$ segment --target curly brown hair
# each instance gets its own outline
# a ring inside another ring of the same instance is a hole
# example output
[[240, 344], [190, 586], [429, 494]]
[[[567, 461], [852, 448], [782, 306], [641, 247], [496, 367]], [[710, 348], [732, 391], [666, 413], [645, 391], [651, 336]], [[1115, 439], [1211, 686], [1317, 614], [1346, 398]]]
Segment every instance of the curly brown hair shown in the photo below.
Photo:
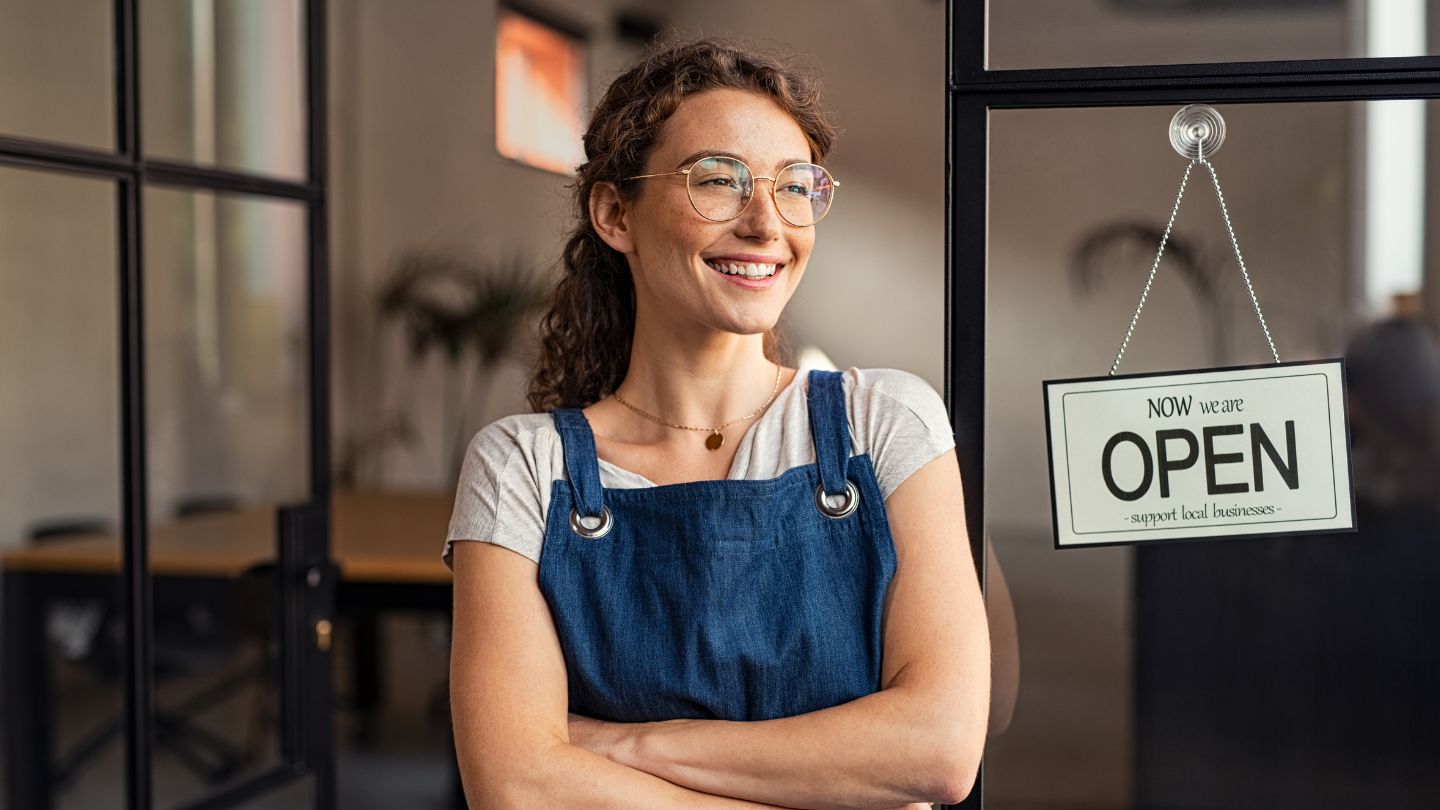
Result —
[[[528, 402], [536, 412], [586, 406], [615, 391], [627, 372], [635, 322], [634, 288], [626, 259], [602, 240], [589, 219], [590, 195], [598, 182], [613, 183], [622, 198], [632, 198], [638, 182], [624, 179], [641, 173], [665, 123], [687, 97], [711, 89], [734, 88], [764, 95], [789, 113], [807, 137], [814, 162], [821, 163], [835, 142], [836, 130], [819, 104], [819, 82], [786, 61], [727, 40], [704, 38], [655, 49], [614, 80], [593, 112], [583, 140], [587, 161], [578, 167], [573, 189], [578, 222], [563, 248], [562, 273], [539, 325], [539, 357], [528, 387]], [[791, 349], [778, 326], [767, 331], [763, 342], [765, 357], [782, 364], [789, 362]]]

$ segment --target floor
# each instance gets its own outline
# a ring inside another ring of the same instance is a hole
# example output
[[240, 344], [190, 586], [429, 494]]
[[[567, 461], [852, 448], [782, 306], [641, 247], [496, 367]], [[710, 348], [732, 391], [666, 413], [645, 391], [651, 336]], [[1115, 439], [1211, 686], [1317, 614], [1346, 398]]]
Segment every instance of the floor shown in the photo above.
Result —
[[[340, 806], [347, 810], [448, 809], [451, 784], [448, 719], [434, 714], [430, 702], [446, 672], [443, 631], [418, 615], [401, 614], [385, 618], [382, 631], [388, 644], [385, 703], [375, 714], [362, 740], [360, 717], [344, 706], [347, 640], [342, 633], [336, 643], [337, 696], [341, 706], [336, 714], [337, 764]], [[56, 672], [58, 740], [62, 752], [120, 711], [121, 692], [113, 686], [98, 684], [90, 673], [60, 664]], [[124, 807], [124, 753], [117, 740], [111, 743], [59, 792], [55, 807], [59, 810], [106, 810]], [[154, 806], [162, 810], [181, 806], [207, 795], [207, 785], [172, 753], [162, 748], [156, 750], [153, 775]], [[225, 702], [192, 718], [197, 724], [230, 740], [244, 740], [251, 722], [266, 713], [256, 708], [261, 692], [252, 686], [237, 692]], [[244, 806], [269, 810], [303, 810], [310, 806], [311, 785], [305, 779]], [[246, 773], [266, 771], [278, 761], [276, 737], [273, 728], [261, 730], [261, 753]], [[158, 701], [181, 699], [209, 681], [199, 678], [188, 681], [166, 681]]]

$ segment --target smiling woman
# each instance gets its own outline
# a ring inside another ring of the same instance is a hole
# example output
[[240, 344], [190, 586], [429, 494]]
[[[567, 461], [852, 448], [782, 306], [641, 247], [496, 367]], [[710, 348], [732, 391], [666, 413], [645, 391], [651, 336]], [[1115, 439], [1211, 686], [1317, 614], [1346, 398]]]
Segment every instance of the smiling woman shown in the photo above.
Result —
[[801, 283], [837, 184], [822, 164], [834, 139], [813, 81], [778, 61], [726, 43], [702, 39], [655, 52], [615, 80], [593, 114], [575, 187], [579, 220], [566, 246], [563, 274], [541, 328], [541, 358], [528, 392], [536, 412], [499, 418], [474, 436], [466, 458], [443, 556], [456, 572], [451, 686], [458, 757], [472, 808], [562, 805], [740, 807], [888, 806], [960, 801], [973, 783], [983, 742], [989, 687], [987, 629], [966, 535], [951, 422], [936, 391], [914, 373], [888, 368], [827, 371], [790, 368], [774, 327]]

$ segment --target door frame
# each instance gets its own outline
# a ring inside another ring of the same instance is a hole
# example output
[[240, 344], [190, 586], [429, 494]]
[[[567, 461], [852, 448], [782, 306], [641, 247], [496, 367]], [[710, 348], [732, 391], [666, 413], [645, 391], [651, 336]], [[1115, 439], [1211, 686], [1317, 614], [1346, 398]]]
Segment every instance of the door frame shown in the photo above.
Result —
[[[947, 69], [946, 124], [947, 162], [945, 284], [946, 291], [944, 396], [952, 417], [964, 482], [965, 504], [972, 554], [984, 588], [984, 480], [986, 312], [988, 280], [988, 132], [990, 110], [1225, 103], [1266, 103], [1440, 98], [1440, 56], [1229, 62], [1077, 68], [987, 69], [987, 0], [947, 0]], [[972, 810], [983, 806], [984, 766], [970, 797], [960, 807]]]
[[230, 807], [307, 776], [314, 778], [314, 807], [324, 810], [335, 808], [335, 775], [331, 717], [330, 654], [315, 644], [314, 622], [334, 615], [336, 569], [330, 559], [330, 378], [327, 201], [328, 151], [326, 49], [326, 0], [303, 0], [307, 171], [304, 181], [282, 180], [260, 174], [148, 158], [142, 148], [139, 0], [111, 0], [115, 148], [95, 149], [12, 135], [0, 135], [0, 165], [112, 181], [116, 189], [119, 388], [121, 541], [121, 588], [125, 630], [123, 735], [125, 748], [126, 808], [151, 810], [154, 803], [152, 768], [154, 738], [153, 603], [148, 541], [144, 275], [143, 270], [144, 190], [151, 187], [206, 191], [299, 202], [307, 209], [307, 255], [309, 501], [278, 509], [276, 572], [281, 671], [281, 762], [269, 771], [187, 805], [195, 810]]

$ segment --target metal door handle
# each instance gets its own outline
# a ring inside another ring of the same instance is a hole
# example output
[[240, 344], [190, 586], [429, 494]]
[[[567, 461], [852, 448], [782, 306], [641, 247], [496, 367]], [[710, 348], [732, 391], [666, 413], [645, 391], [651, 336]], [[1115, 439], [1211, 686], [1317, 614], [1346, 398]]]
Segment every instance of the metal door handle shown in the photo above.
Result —
[[331, 650], [333, 626], [329, 619], [321, 619], [315, 623], [315, 636], [316, 646], [319, 651], [328, 653]]

